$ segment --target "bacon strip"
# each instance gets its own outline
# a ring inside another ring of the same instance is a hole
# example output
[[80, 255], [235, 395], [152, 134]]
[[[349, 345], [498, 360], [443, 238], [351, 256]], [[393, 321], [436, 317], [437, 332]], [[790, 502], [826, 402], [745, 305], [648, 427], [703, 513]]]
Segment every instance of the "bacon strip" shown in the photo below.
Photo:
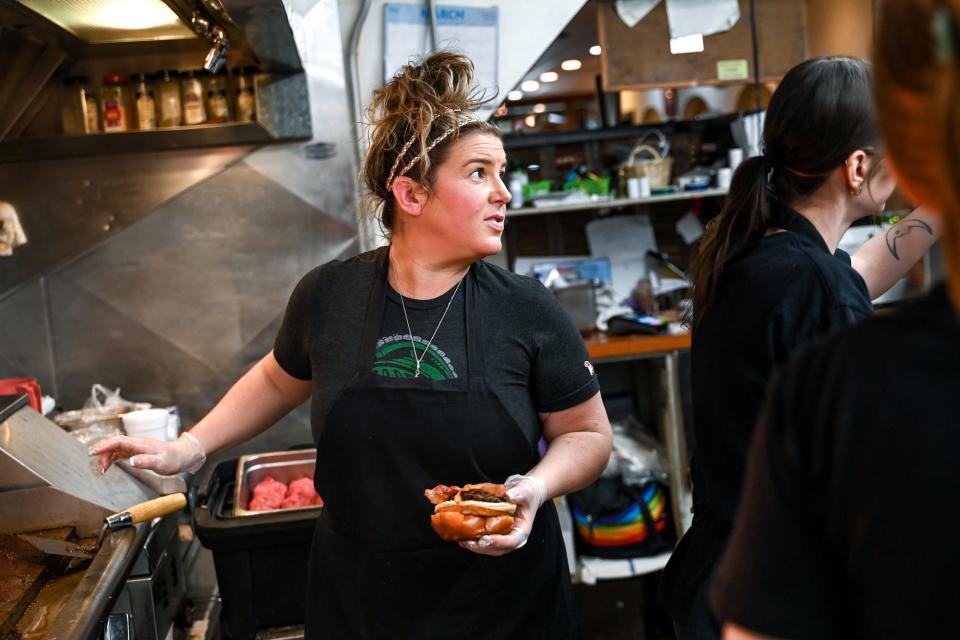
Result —
[[431, 489], [424, 490], [424, 495], [432, 504], [436, 505], [449, 500], [459, 493], [461, 487], [455, 486], [449, 486], [440, 484]]

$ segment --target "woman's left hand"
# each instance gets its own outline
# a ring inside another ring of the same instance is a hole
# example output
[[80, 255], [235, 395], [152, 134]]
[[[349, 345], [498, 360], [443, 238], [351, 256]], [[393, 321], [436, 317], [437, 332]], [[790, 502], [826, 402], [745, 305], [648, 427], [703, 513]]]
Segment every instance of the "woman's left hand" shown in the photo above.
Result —
[[470, 551], [483, 555], [500, 556], [523, 547], [526, 543], [532, 529], [537, 512], [545, 500], [547, 492], [545, 484], [539, 479], [532, 476], [515, 475], [508, 478], [505, 484], [509, 487], [507, 497], [518, 506], [514, 518], [514, 526], [508, 534], [500, 535], [486, 535], [475, 541], [459, 542], [460, 546]]

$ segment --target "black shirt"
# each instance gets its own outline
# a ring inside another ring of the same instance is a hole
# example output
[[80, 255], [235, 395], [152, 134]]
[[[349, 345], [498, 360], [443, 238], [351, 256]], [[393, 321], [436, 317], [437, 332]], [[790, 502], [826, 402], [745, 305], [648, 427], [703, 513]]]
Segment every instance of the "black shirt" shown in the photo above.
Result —
[[711, 601], [718, 616], [764, 634], [793, 638], [944, 638], [957, 636], [957, 606], [960, 602], [960, 519], [956, 505], [960, 489], [960, 419], [956, 397], [960, 388], [960, 322], [942, 286], [926, 298], [833, 337], [785, 368], [771, 391], [749, 460], [743, 501], [727, 552], [714, 581]]
[[[518, 421], [531, 444], [540, 438], [542, 427], [537, 413], [555, 412], [575, 406], [596, 394], [600, 390], [581, 336], [552, 294], [540, 282], [480, 261], [473, 266], [480, 285], [480, 310], [485, 342], [487, 376], [507, 411]], [[381, 248], [344, 261], [334, 261], [316, 268], [303, 277], [290, 298], [273, 351], [281, 367], [295, 378], [313, 380], [311, 419], [315, 440], [319, 437], [332, 404], [358, 371], [361, 335], [371, 287], [380, 255], [388, 249]], [[422, 380], [454, 380], [466, 374], [464, 291], [460, 287], [443, 322], [439, 322], [454, 289], [430, 301], [404, 299], [418, 358], [438, 325], [437, 334], [421, 364]], [[389, 288], [373, 370], [376, 375], [412, 377], [414, 370], [409, 334], [398, 294]]]
[[866, 283], [851, 266], [849, 256], [840, 249], [832, 255], [821, 235], [807, 219], [789, 208], [772, 201], [772, 228], [785, 230], [767, 235], [748, 245], [725, 265], [713, 302], [692, 332], [691, 369], [694, 422], [694, 443], [691, 460], [695, 522], [669, 561], [661, 586], [658, 602], [676, 620], [684, 619], [698, 588], [710, 575], [728, 535], [738, 505], [744, 468], [754, 426], [771, 375], [796, 351], [828, 333], [874, 315]]

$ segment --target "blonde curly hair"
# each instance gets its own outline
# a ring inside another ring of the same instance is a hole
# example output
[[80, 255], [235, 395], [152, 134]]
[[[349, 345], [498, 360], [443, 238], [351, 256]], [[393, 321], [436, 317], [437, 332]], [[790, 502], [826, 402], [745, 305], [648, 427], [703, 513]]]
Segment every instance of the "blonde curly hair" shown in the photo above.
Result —
[[369, 146], [360, 172], [364, 186], [363, 209], [370, 215], [378, 217], [383, 228], [392, 232], [395, 220], [395, 203], [391, 188], [394, 181], [405, 174], [429, 189], [432, 182], [432, 167], [442, 164], [453, 141], [468, 133], [478, 132], [502, 137], [500, 130], [495, 126], [479, 119], [474, 111], [490, 100], [476, 87], [473, 63], [465, 55], [447, 51], [439, 51], [430, 54], [417, 63], [406, 64], [384, 87], [374, 92], [371, 103], [366, 112], [366, 124], [369, 134]]

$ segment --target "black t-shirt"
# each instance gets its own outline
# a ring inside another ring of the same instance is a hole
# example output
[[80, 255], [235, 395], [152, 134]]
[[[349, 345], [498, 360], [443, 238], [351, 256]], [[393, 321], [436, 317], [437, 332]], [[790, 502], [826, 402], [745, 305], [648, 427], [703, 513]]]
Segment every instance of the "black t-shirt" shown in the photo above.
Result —
[[785, 230], [766, 235], [746, 247], [725, 265], [713, 303], [692, 332], [691, 373], [694, 427], [691, 467], [695, 521], [678, 546], [666, 568], [658, 594], [658, 604], [676, 620], [682, 622], [696, 609], [705, 608], [703, 584], [709, 579], [725, 543], [737, 509], [748, 449], [767, 386], [776, 368], [785, 363], [793, 353], [827, 334], [874, 314], [864, 279], [851, 267], [849, 255], [839, 249], [832, 255], [821, 235], [809, 221], [788, 207], [772, 202], [772, 228]]
[[956, 397], [960, 388], [960, 322], [942, 286], [925, 299], [836, 335], [783, 369], [772, 389], [750, 454], [743, 500], [731, 541], [714, 581], [710, 600], [719, 617], [771, 636], [795, 638], [955, 638], [957, 607], [960, 602], [960, 518], [956, 504], [960, 489], [960, 419]]
[[692, 332], [691, 367], [695, 439], [692, 466], [695, 508], [708, 510], [721, 527], [729, 527], [736, 511], [746, 457], [755, 422], [773, 371], [799, 349], [834, 330], [874, 315], [864, 279], [851, 267], [849, 255], [839, 249], [832, 256], [823, 238], [809, 221], [789, 208], [773, 203], [773, 227], [787, 231], [764, 236], [726, 265], [713, 304]]
[[[497, 396], [533, 444], [543, 434], [538, 414], [565, 410], [590, 398], [600, 390], [583, 340], [558, 302], [540, 282], [479, 261], [473, 268], [480, 287], [479, 302], [487, 376]], [[317, 441], [334, 401], [358, 373], [361, 336], [373, 278], [383, 276], [377, 271], [378, 259], [388, 248], [381, 248], [344, 261], [334, 261], [314, 269], [301, 279], [290, 298], [273, 351], [281, 367], [293, 377], [313, 380], [311, 419]], [[467, 375], [465, 335], [464, 291], [461, 285], [421, 365], [422, 380], [456, 380]], [[372, 374], [396, 377], [412, 377], [414, 370], [410, 341], [398, 294], [389, 288]], [[422, 354], [452, 294], [453, 289], [431, 301], [404, 299], [418, 357]]]

